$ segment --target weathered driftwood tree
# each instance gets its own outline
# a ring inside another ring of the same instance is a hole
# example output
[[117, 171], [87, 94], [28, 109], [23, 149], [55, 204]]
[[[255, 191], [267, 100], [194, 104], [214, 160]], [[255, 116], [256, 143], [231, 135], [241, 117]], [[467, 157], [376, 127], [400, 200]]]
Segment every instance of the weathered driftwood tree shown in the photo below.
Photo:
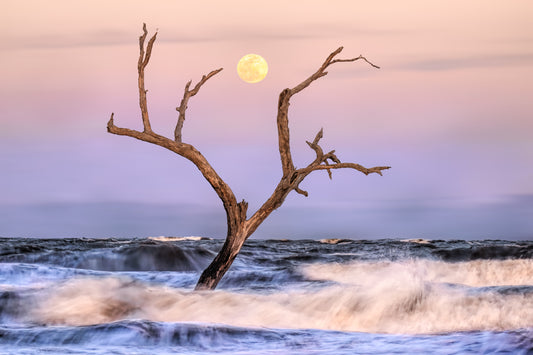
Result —
[[326, 170], [331, 179], [333, 169], [352, 168], [365, 174], [376, 173], [382, 176], [382, 171], [390, 167], [382, 166], [366, 168], [358, 164], [340, 161], [334, 151], [324, 152], [319, 143], [324, 134], [322, 128], [316, 135], [312, 142], [306, 142], [316, 155], [315, 159], [304, 168], [296, 168], [293, 163], [290, 148], [290, 138], [288, 122], [288, 111], [291, 97], [306, 88], [314, 81], [326, 75], [328, 66], [336, 63], [362, 60], [376, 68], [380, 68], [361, 56], [349, 59], [335, 59], [343, 48], [339, 48], [329, 55], [317, 71], [292, 89], [286, 88], [279, 95], [277, 119], [279, 146], [282, 169], [282, 176], [273, 193], [251, 217], [247, 218], [248, 203], [243, 200], [239, 203], [230, 188], [211, 166], [207, 160], [193, 145], [183, 142], [182, 131], [189, 99], [198, 93], [201, 87], [212, 77], [223, 69], [215, 69], [205, 76], [191, 89], [192, 81], [186, 83], [182, 101], [177, 109], [178, 117], [173, 139], [165, 137], [154, 132], [151, 127], [147, 107], [146, 90], [144, 84], [144, 72], [150, 58], [157, 32], [150, 38], [145, 49], [145, 41], [148, 34], [144, 23], [143, 32], [139, 39], [138, 79], [139, 99], [144, 130], [140, 131], [117, 127], [114, 123], [113, 112], [107, 126], [108, 133], [131, 137], [163, 147], [191, 161], [200, 171], [213, 188], [223, 203], [227, 219], [227, 235], [224, 245], [213, 261], [202, 273], [196, 286], [196, 290], [214, 289], [231, 265], [246, 240], [273, 211], [282, 205], [287, 195], [293, 190], [307, 197], [308, 193], [299, 187], [300, 183], [311, 173], [318, 170]]

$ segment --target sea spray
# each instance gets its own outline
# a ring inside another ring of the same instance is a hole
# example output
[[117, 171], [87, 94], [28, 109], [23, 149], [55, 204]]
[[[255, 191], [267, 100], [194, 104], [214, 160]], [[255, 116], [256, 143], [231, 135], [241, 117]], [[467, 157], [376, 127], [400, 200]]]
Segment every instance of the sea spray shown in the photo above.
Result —
[[368, 353], [506, 353], [527, 354], [533, 352], [533, 242], [523, 241], [340, 240], [333, 242], [306, 240], [249, 240], [215, 292], [192, 292], [201, 269], [216, 253], [224, 241], [193, 238], [175, 238], [116, 240], [118, 239], [0, 239], [0, 354], [31, 354], [41, 351], [57, 354], [206, 353], [228, 354], [315, 353], [341, 354]]
[[533, 325], [533, 289], [517, 289], [513, 292], [501, 292], [428, 282], [417, 275], [399, 273], [364, 285], [336, 284], [317, 289], [270, 294], [237, 293], [228, 291], [196, 292], [151, 285], [123, 278], [80, 278], [72, 279], [48, 291], [41, 291], [32, 301], [33, 308], [25, 321], [57, 325], [88, 325], [106, 323], [124, 319], [143, 319], [166, 322], [208, 322], [247, 327], [292, 328], [309, 328], [329, 330], [392, 333], [428, 333], [479, 330], [499, 330], [523, 328]]
[[477, 260], [461, 262], [446, 262], [438, 260], [420, 259], [407, 259], [395, 262], [389, 261], [374, 261], [341, 263], [318, 263], [302, 266], [301, 270], [307, 278], [315, 280], [329, 280], [344, 284], [354, 284], [368, 286], [377, 283], [396, 283], [396, 280], [403, 278], [416, 278], [429, 282], [446, 283], [476, 287], [491, 286], [520, 285], [533, 285], [533, 259], [485, 260]]

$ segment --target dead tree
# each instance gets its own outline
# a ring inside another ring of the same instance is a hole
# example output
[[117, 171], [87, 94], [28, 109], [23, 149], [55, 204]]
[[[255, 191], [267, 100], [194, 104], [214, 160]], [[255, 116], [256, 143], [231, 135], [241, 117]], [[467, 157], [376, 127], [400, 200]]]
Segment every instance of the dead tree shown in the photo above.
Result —
[[252, 216], [247, 218], [248, 203], [244, 200], [238, 202], [232, 190], [217, 173], [202, 154], [193, 145], [183, 142], [182, 131], [189, 99], [198, 93], [201, 87], [212, 77], [220, 72], [222, 68], [214, 70], [205, 76], [191, 89], [192, 81], [187, 82], [181, 102], [177, 108], [178, 118], [173, 139], [155, 133], [151, 127], [147, 107], [146, 90], [144, 84], [144, 71], [150, 59], [157, 32], [151, 37], [146, 46], [147, 30], [144, 23], [143, 32], [139, 39], [138, 79], [139, 101], [143, 125], [143, 132], [115, 126], [113, 112], [107, 125], [108, 132], [119, 135], [128, 136], [163, 147], [191, 161], [199, 170], [215, 191], [221, 200], [226, 213], [227, 223], [227, 236], [221, 250], [211, 263], [202, 273], [196, 286], [196, 290], [214, 289], [231, 265], [246, 240], [273, 211], [282, 205], [291, 190], [308, 197], [308, 193], [300, 188], [300, 183], [314, 171], [325, 170], [331, 179], [333, 169], [354, 169], [367, 175], [373, 173], [382, 175], [382, 171], [390, 167], [382, 166], [366, 168], [359, 164], [340, 161], [333, 150], [325, 153], [318, 143], [323, 136], [323, 129], [319, 131], [311, 142], [306, 142], [316, 155], [315, 159], [303, 168], [296, 168], [293, 162], [290, 147], [290, 138], [288, 120], [288, 111], [291, 97], [306, 88], [314, 81], [326, 75], [328, 67], [336, 63], [362, 60], [375, 68], [379, 68], [361, 55], [350, 59], [335, 59], [344, 47], [338, 48], [327, 57], [318, 70], [292, 89], [286, 88], [280, 94], [278, 103], [277, 122], [279, 147], [282, 169], [282, 176], [272, 194]]

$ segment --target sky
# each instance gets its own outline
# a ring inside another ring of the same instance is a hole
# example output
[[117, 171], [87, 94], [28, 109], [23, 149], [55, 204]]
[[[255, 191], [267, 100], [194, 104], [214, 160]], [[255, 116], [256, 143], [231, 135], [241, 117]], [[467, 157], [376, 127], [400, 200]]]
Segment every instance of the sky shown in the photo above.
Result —
[[[281, 176], [275, 120], [278, 96], [285, 87], [293, 87], [313, 73], [333, 50], [344, 45], [340, 58], [363, 55], [381, 67], [378, 71], [362, 62], [336, 64], [328, 69], [329, 74], [292, 98], [289, 116], [294, 164], [301, 167], [312, 161], [314, 152], [304, 143], [324, 127], [323, 149], [335, 149], [339, 159], [368, 166], [387, 165], [393, 167], [382, 176], [337, 170], [331, 182], [325, 172], [315, 172], [301, 184], [310, 197], [292, 193], [254, 235], [264, 238], [348, 237], [352, 238], [533, 239], [533, 29], [531, 1], [290, 1], [60, 1], [3, 0], [0, 18], [0, 66], [2, 74], [0, 120], [0, 236], [24, 237], [196, 235], [225, 236], [225, 216], [219, 199], [190, 162], [159, 147], [106, 133], [106, 124], [112, 111], [117, 126], [141, 129], [137, 82], [138, 38], [145, 22], [150, 33], [159, 32], [145, 77], [152, 128], [159, 134], [172, 136], [185, 83], [222, 66], [225, 70], [208, 81], [190, 102], [182, 138], [200, 150], [240, 199], [248, 200], [251, 214], [269, 197]], [[236, 76], [237, 61], [248, 52], [262, 55], [270, 65], [267, 77], [259, 83], [247, 84]]]

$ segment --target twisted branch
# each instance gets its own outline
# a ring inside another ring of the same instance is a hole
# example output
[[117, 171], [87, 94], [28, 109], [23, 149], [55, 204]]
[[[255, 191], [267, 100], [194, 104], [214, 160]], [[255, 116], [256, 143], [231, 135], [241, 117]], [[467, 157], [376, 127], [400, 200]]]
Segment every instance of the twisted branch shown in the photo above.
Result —
[[144, 44], [148, 33], [146, 28], [146, 24], [143, 24], [143, 33], [139, 38], [139, 55], [137, 67], [138, 74], [139, 101], [141, 109], [144, 130], [142, 132], [126, 128], [118, 127], [114, 124], [114, 113], [112, 113], [107, 125], [107, 132], [118, 135], [127, 136], [160, 146], [169, 150], [191, 161], [200, 171], [204, 177], [213, 188], [221, 200], [226, 211], [228, 226], [228, 233], [232, 234], [239, 229], [246, 218], [247, 203], [244, 201], [238, 204], [231, 189], [222, 179], [212, 167], [207, 160], [194, 146], [181, 142], [181, 131], [189, 98], [197, 94], [203, 84], [210, 78], [220, 72], [222, 68], [212, 71], [208, 74], [203, 76], [193, 89], [189, 91], [191, 80], [186, 84], [183, 98], [180, 105], [177, 109], [179, 113], [178, 122], [173, 140], [152, 131], [150, 124], [147, 108], [146, 90], [144, 84], [144, 71], [149, 62], [153, 46], [156, 39], [157, 32], [151, 37], [145, 49]]
[[319, 140], [323, 137], [323, 129], [322, 127], [315, 137], [312, 143], [308, 141], [305, 142], [308, 144], [311, 149], [315, 150], [317, 156], [315, 161], [319, 161], [322, 160], [323, 156], [323, 152], [322, 148], [318, 145]]
[[288, 194], [293, 190], [298, 193], [307, 197], [308, 192], [300, 188], [300, 184], [311, 172], [319, 170], [326, 170], [332, 179], [332, 170], [345, 168], [354, 169], [367, 175], [373, 173], [382, 175], [382, 171], [391, 168], [386, 166], [367, 168], [357, 163], [342, 163], [335, 154], [334, 149], [326, 154], [318, 143], [323, 136], [323, 128], [318, 132], [312, 142], [306, 141], [309, 147], [315, 151], [317, 158], [306, 167], [297, 170], [294, 166], [290, 149], [290, 134], [288, 124], [288, 111], [291, 97], [306, 88], [314, 81], [328, 74], [326, 70], [332, 64], [344, 62], [353, 62], [362, 60], [374, 68], [380, 68], [361, 55], [355, 58], [343, 59], [334, 59], [344, 48], [340, 47], [329, 55], [320, 67], [306, 79], [291, 89], [287, 88], [282, 91], [279, 96], [277, 120], [279, 149], [283, 174], [276, 188], [270, 197], [248, 221], [250, 234], [266, 219], [271, 212], [281, 206]]
[[[359, 171], [367, 175], [372, 173], [376, 173], [382, 176], [382, 171], [391, 168], [388, 166], [382, 166], [367, 168], [359, 164], [353, 163], [342, 163], [335, 154], [335, 149], [323, 155], [323, 151], [318, 143], [323, 136], [323, 128], [317, 134], [313, 142], [314, 143], [306, 142], [316, 153], [316, 159], [305, 168], [296, 170], [296, 174], [307, 175], [313, 171], [320, 170], [327, 170], [330, 180], [332, 177], [331, 169], [351, 168]], [[331, 163], [327, 161], [331, 159]]]
[[299, 84], [291, 89], [287, 88], [280, 93], [278, 104], [278, 113], [277, 118], [278, 134], [279, 148], [282, 165], [283, 176], [289, 176], [295, 168], [292, 160], [292, 156], [290, 150], [290, 134], [288, 124], [288, 111], [290, 103], [290, 98], [310, 85], [314, 81], [328, 74], [326, 70], [332, 64], [343, 62], [353, 62], [358, 60], [362, 60], [375, 68], [380, 68], [361, 55], [355, 58], [343, 59], [334, 59], [338, 54], [342, 52], [343, 47], [340, 47], [330, 54], [316, 72], [315, 72]]
[[139, 38], [139, 43], [140, 51], [137, 68], [138, 68], [138, 77], [139, 99], [139, 103], [141, 110], [144, 132], [151, 132], [151, 127], [148, 113], [146, 97], [147, 90], [145, 90], [144, 81], [144, 70], [148, 63], [151, 55], [153, 45], [156, 39], [157, 32], [151, 37], [149, 41], [146, 50], [146, 54], [144, 48], [144, 44], [147, 34], [146, 24], [143, 23], [143, 34]]
[[177, 142], [182, 142], [182, 130], [185, 119], [185, 114], [190, 97], [196, 95], [204, 83], [213, 76], [223, 70], [223, 68], [219, 68], [219, 69], [211, 71], [208, 75], [203, 75], [201, 79], [192, 90], [189, 90], [192, 81], [187, 82], [185, 86], [184, 94], [179, 107], [175, 107], [178, 112], [178, 119], [174, 134], [175, 140]]
[[341, 62], [353, 62], [359, 60], [363, 60], [373, 67], [379, 69], [381, 68], [368, 60], [363, 56], [359, 55], [358, 57], [346, 59], [334, 59], [343, 49], [342, 45], [336, 50], [329, 55], [319, 69], [309, 77], [291, 90], [292, 95], [293, 95], [301, 91], [307, 87], [315, 80], [328, 74], [326, 70], [330, 65]]

